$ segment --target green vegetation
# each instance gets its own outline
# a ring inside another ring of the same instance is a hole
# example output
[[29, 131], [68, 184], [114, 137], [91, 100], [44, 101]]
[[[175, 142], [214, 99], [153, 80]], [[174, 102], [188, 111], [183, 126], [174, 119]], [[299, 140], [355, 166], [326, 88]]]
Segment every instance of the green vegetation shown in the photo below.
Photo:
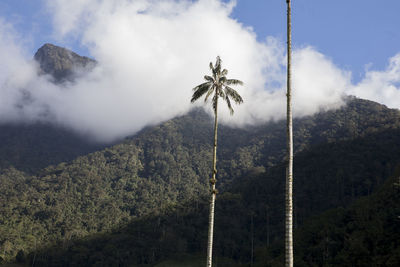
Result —
[[[212, 119], [201, 110], [194, 110], [190, 114], [173, 119], [155, 127], [150, 127], [116, 145], [79, 157], [69, 163], [61, 163], [28, 173], [18, 166], [7, 166], [0, 170], [0, 261], [12, 262], [18, 260], [36, 266], [152, 266], [196, 259], [205, 253], [207, 240], [208, 186], [213, 128]], [[295, 259], [299, 259], [298, 266], [332, 266], [340, 262], [345, 266], [363, 266], [364, 257], [375, 266], [398, 266], [399, 244], [399, 188], [394, 185], [400, 161], [400, 112], [369, 101], [349, 99], [345, 107], [294, 121], [295, 152], [296, 156], [294, 193]], [[218, 156], [219, 160], [220, 193], [216, 212], [214, 254], [219, 266], [234, 266], [229, 260], [246, 267], [253, 261], [253, 266], [281, 266], [284, 261], [284, 187], [285, 166], [282, 160], [285, 154], [285, 122], [276, 122], [245, 129], [230, 128], [222, 125], [219, 129], [220, 139]], [[28, 150], [30, 145], [21, 142], [21, 151]]]
[[398, 266], [400, 262], [400, 232], [398, 228], [400, 221], [398, 215], [400, 212], [400, 193], [399, 189], [394, 187], [393, 183], [400, 174], [399, 168], [392, 177], [386, 181], [384, 185], [375, 193], [370, 196], [361, 198], [348, 208], [339, 208], [330, 210], [317, 217], [309, 218], [296, 233], [297, 262], [297, 266]]

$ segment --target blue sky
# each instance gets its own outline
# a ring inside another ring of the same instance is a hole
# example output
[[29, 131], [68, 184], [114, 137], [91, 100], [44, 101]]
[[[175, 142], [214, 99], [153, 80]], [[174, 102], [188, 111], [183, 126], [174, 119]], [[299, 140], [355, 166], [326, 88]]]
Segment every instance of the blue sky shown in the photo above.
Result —
[[[295, 46], [311, 45], [330, 58], [341, 67], [352, 71], [355, 80], [359, 80], [363, 74], [365, 66], [372, 64], [372, 68], [382, 69], [387, 63], [388, 59], [400, 51], [400, 18], [399, 14], [400, 8], [400, 1], [394, 0], [292, 0], [293, 40]], [[286, 21], [284, 16], [286, 5], [285, 0], [238, 0], [238, 4], [232, 15], [247, 25], [252, 26], [257, 33], [259, 38], [269, 35], [277, 36], [285, 40], [285, 30]]]
[[[328, 57], [341, 68], [352, 71], [353, 75], [353, 80], [358, 81], [363, 77], [365, 68], [382, 69], [387, 65], [388, 59], [400, 51], [400, 18], [399, 14], [400, 8], [400, 0], [337, 0], [333, 1], [323, 0], [292, 0], [293, 40], [295, 48], [310, 45]], [[31, 41], [28, 45], [32, 53], [42, 44], [46, 42], [53, 42], [72, 48], [83, 55], [89, 53], [80, 43], [79, 39], [70, 38], [62, 41], [52, 38], [53, 30], [51, 16], [46, 9], [42, 0], [1, 0], [0, 5], [0, 17], [12, 24], [20, 34], [28, 37]], [[243, 24], [253, 28], [259, 40], [263, 40], [268, 36], [273, 36], [285, 41], [286, 5], [285, 0], [238, 0], [231, 16]]]

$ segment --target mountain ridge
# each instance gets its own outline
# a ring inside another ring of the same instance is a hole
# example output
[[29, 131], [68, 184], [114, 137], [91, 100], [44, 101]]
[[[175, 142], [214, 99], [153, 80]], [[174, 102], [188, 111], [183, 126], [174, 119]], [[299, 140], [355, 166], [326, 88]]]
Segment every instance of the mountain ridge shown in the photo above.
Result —
[[[11, 211], [7, 205], [0, 207], [3, 222], [8, 218], [7, 224], [0, 228], [0, 233], [5, 233], [22, 221], [27, 229], [21, 232], [11, 231], [14, 246], [4, 258], [14, 257], [21, 248], [28, 253], [33, 243], [26, 241], [28, 229], [39, 229], [29, 234], [35, 236], [41, 232], [43, 246], [74, 236], [83, 238], [87, 235], [111, 231], [134, 220], [151, 216], [160, 216], [167, 210], [173, 211], [180, 207], [184, 210], [189, 209], [184, 203], [206, 207], [206, 200], [211, 152], [212, 128], [212, 118], [203, 111], [195, 110], [190, 113], [153, 127], [149, 127], [117, 144], [77, 158], [70, 162], [49, 166], [30, 176], [12, 169], [3, 170], [0, 179], [3, 185], [0, 189], [1, 203], [15, 202]], [[353, 98], [341, 109], [322, 113], [295, 121], [295, 135], [297, 139], [295, 168], [297, 177], [305, 184], [309, 181], [315, 183], [301, 189], [296, 195], [297, 210], [303, 213], [297, 216], [299, 224], [309, 217], [311, 212], [322, 212], [326, 209], [349, 203], [379, 187], [400, 159], [395, 144], [399, 143], [400, 113], [372, 102]], [[270, 226], [276, 234], [270, 236], [271, 240], [276, 239], [281, 227], [280, 205], [283, 194], [284, 169], [281, 164], [285, 153], [284, 121], [257, 127], [253, 129], [235, 129], [221, 124], [220, 133], [218, 185], [223, 200], [220, 205], [229, 209], [233, 204], [244, 211], [244, 203], [256, 207], [257, 221], [267, 219], [258, 210], [265, 205], [273, 207], [269, 212], [274, 215]], [[327, 194], [329, 188], [324, 189], [326, 181], [335, 181], [337, 175], [342, 178], [338, 188], [343, 187], [343, 194]], [[235, 217], [225, 217], [220, 209], [219, 216], [236, 223]], [[311, 188], [317, 193], [312, 201], [308, 200]], [[310, 171], [321, 165], [314, 176], [310, 176]], [[329, 197], [324, 205], [319, 204], [325, 195]], [[238, 237], [244, 235], [235, 226], [231, 231], [238, 231]], [[375, 145], [375, 151], [371, 151], [370, 141]], [[266, 239], [264, 231], [260, 236], [260, 240]], [[241, 228], [246, 221], [237, 221]], [[221, 255], [230, 256], [223, 253], [220, 246], [218, 250]], [[325, 181], [319, 181], [320, 176], [326, 176]], [[242, 256], [241, 261], [247, 261], [243, 251]], [[0, 240], [3, 245], [10, 237]], [[17, 193], [21, 190], [28, 193], [21, 195]], [[358, 169], [352, 166], [361, 164]], [[181, 242], [193, 242], [185, 239]], [[27, 209], [26, 203], [31, 203]]]

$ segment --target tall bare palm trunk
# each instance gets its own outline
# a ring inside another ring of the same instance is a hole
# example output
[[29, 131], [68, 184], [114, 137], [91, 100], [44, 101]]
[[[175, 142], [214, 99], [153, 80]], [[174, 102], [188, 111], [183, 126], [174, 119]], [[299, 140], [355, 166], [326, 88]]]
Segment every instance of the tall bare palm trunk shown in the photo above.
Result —
[[210, 209], [209, 214], [209, 222], [208, 237], [207, 260], [206, 267], [211, 267], [212, 265], [212, 255], [213, 241], [214, 219], [215, 202], [217, 190], [216, 192], [216, 175], [217, 171], [216, 168], [216, 164], [217, 156], [216, 158], [217, 148], [217, 139], [218, 121], [218, 117], [217, 113], [218, 107], [218, 99], [216, 100], [215, 111], [214, 134], [213, 157], [213, 161], [212, 178], [210, 179], [211, 189]]
[[291, 87], [291, 0], [286, 0], [287, 4], [287, 153], [286, 188], [286, 219], [285, 250], [285, 267], [293, 267], [293, 202], [292, 198], [293, 178], [293, 139], [292, 118]]

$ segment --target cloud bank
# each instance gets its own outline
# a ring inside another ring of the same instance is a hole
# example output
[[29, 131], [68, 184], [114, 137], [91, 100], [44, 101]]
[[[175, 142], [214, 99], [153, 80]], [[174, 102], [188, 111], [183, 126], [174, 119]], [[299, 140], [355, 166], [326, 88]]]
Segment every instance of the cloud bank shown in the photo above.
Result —
[[[48, 121], [68, 127], [89, 135], [99, 141], [111, 141], [134, 133], [149, 124], [155, 124], [186, 112], [193, 106], [190, 102], [193, 87], [203, 82], [203, 76], [209, 73], [208, 65], [218, 54], [223, 59], [223, 67], [229, 70], [228, 77], [242, 80], [246, 85], [236, 88], [243, 98], [245, 103], [235, 107], [235, 115], [231, 117], [226, 107], [221, 108], [221, 118], [223, 122], [239, 126], [280, 119], [285, 117], [286, 59], [284, 43], [271, 36], [263, 42], [258, 42], [254, 31], [230, 17], [235, 2], [224, 3], [217, 0], [181, 1], [127, 0], [48, 0], [47, 5], [54, 22], [54, 33], [62, 40], [66, 38], [79, 38], [99, 64], [89, 75], [79, 78], [74, 84], [53, 85], [46, 76], [37, 76], [37, 65], [24, 54], [23, 45], [11, 26], [0, 20], [0, 52], [5, 56], [0, 64], [0, 123], [15, 121]], [[387, 69], [380, 71], [368, 71], [362, 81], [355, 85], [351, 83], [351, 73], [341, 70], [328, 58], [310, 46], [294, 50], [293, 61], [294, 115], [299, 116], [310, 115], [318, 111], [341, 106], [343, 94], [351, 94], [383, 103], [393, 107], [400, 107], [399, 87], [400, 77], [400, 54], [392, 58]], [[201, 100], [195, 105], [205, 105]], [[206, 105], [206, 109], [211, 113], [211, 108]]]

